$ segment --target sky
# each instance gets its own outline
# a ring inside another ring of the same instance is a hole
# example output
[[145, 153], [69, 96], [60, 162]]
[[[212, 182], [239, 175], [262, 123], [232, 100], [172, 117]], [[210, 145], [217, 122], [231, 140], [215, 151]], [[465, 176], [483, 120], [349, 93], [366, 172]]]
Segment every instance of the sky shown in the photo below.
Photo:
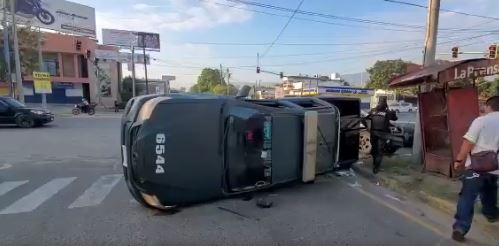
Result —
[[[160, 33], [162, 51], [149, 53], [154, 59], [148, 69], [149, 78], [159, 78], [163, 75], [174, 75], [178, 79], [171, 84], [176, 88], [193, 86], [203, 67], [219, 68], [220, 64], [231, 73], [231, 82], [238, 84], [251, 84], [258, 80], [277, 83], [280, 76], [264, 73], [256, 74], [256, 67], [258, 63], [262, 70], [287, 75], [329, 75], [333, 73], [348, 74], [364, 72], [378, 60], [397, 59], [421, 63], [424, 43], [427, 9], [387, 2], [383, 0], [303, 0], [300, 10], [311, 14], [296, 13], [290, 21], [290, 17], [302, 0], [245, 0], [250, 2], [267, 4], [288, 9], [283, 11], [234, 2], [230, 0], [127, 0], [113, 1], [91, 0], [72, 0], [95, 8], [98, 39], [101, 39], [101, 28], [107, 28]], [[441, 11], [439, 25], [439, 34], [436, 59], [450, 60], [451, 47], [458, 45], [463, 52], [485, 52], [490, 44], [499, 40], [499, 20], [482, 18]], [[499, 18], [499, 0], [440, 0], [443, 9]], [[400, 0], [427, 6], [428, 0]], [[137, 65], [137, 77], [144, 77], [143, 67]], [[471, 58], [484, 55], [461, 55], [461, 58]], [[257, 53], [261, 57], [257, 63]]]

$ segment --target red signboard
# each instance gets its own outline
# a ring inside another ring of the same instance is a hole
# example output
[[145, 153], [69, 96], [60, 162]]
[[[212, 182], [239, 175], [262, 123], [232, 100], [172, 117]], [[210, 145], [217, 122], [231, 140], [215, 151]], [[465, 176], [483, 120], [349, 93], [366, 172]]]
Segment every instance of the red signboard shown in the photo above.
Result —
[[450, 68], [443, 71], [439, 73], [438, 80], [439, 83], [445, 83], [453, 81], [465, 79], [482, 77], [494, 75], [499, 74], [499, 59], [482, 59], [480, 60], [472, 61], [463, 63]]

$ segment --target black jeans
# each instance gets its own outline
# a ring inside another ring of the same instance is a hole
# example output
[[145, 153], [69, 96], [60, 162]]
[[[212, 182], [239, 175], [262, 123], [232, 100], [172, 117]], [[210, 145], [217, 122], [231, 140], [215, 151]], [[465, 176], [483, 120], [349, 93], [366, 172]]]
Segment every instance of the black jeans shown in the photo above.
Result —
[[485, 217], [493, 219], [499, 217], [499, 210], [497, 206], [497, 196], [498, 188], [497, 184], [498, 178], [496, 175], [488, 174], [479, 174], [471, 170], [466, 170], [462, 178], [462, 188], [459, 197], [455, 218], [456, 220], [452, 228], [465, 234], [470, 230], [474, 213], [474, 206], [477, 196], [480, 195], [482, 206], [482, 213]]
[[372, 149], [371, 148], [371, 152], [373, 159], [373, 167], [375, 168], [379, 168], [381, 164], [383, 159], [383, 155], [384, 145], [386, 140], [381, 139], [380, 137], [376, 136], [376, 133], [371, 132], [371, 137], [370, 137]]

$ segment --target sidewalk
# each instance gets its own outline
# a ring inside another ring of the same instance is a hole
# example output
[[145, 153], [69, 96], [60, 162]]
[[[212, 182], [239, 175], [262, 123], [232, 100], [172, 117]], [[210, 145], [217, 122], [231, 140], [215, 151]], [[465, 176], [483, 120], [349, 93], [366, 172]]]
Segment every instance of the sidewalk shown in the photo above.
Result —
[[[49, 110], [57, 116], [67, 117], [70, 116], [74, 116], [72, 113], [72, 109], [74, 108], [74, 104], [47, 104], [47, 109]], [[108, 116], [106, 117], [121, 117], [122, 113], [122, 109], [119, 113], [114, 112], [114, 108], [105, 108], [101, 106], [97, 106], [96, 109], [96, 114], [90, 117]], [[42, 108], [42, 104], [27, 104], [28, 107], [41, 108]], [[84, 115], [89, 116], [86, 114], [80, 114], [79, 116], [75, 116], [75, 117], [86, 116]]]
[[[459, 180], [454, 180], [437, 174], [421, 172], [422, 166], [413, 164], [409, 156], [396, 156], [392, 157], [385, 157], [382, 166], [381, 172], [376, 175], [372, 174], [372, 163], [371, 159], [365, 159], [360, 161], [354, 165], [354, 170], [359, 174], [365, 177], [379, 185], [387, 187], [399, 193], [416, 198], [429, 205], [446, 213], [450, 216], [454, 216], [459, 192], [461, 188], [461, 184]], [[499, 241], [499, 223], [494, 224], [488, 223], [481, 213], [481, 205], [478, 201], [475, 206], [474, 227], [479, 228], [485, 232], [492, 235]]]

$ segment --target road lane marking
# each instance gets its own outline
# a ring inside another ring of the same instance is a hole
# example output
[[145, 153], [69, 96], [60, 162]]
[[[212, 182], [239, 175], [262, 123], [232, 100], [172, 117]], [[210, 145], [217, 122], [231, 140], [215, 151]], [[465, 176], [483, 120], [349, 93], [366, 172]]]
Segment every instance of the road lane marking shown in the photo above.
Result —
[[43, 203], [49, 199], [76, 179], [76, 177], [71, 177], [67, 178], [57, 178], [52, 180], [38, 188], [29, 194], [18, 200], [12, 204], [8, 207], [0, 211], [0, 215], [10, 214], [14, 214], [27, 212], [31, 212]]
[[[448, 235], [436, 227], [428, 223], [409, 213], [402, 210], [391, 204], [386, 202], [375, 195], [368, 192], [361, 188], [354, 188], [352, 189], [356, 190], [363, 195], [380, 204], [381, 205], [386, 207], [390, 209], [408, 219], [425, 228], [442, 237], [444, 237], [448, 236]], [[341, 180], [344, 183], [349, 184], [347, 181]]]
[[0, 165], [0, 170], [4, 170], [12, 167], [12, 165], [7, 163], [6, 164]]
[[0, 183], [0, 196], [1, 196], [18, 187], [29, 182], [30, 181], [27, 180], [23, 181], [12, 181]]
[[86, 190], [85, 190], [83, 194], [74, 201], [68, 208], [78, 208], [98, 205], [104, 200], [114, 187], [121, 179], [124, 176], [121, 174], [117, 174], [113, 175], [106, 175], [102, 176], [95, 182]]

